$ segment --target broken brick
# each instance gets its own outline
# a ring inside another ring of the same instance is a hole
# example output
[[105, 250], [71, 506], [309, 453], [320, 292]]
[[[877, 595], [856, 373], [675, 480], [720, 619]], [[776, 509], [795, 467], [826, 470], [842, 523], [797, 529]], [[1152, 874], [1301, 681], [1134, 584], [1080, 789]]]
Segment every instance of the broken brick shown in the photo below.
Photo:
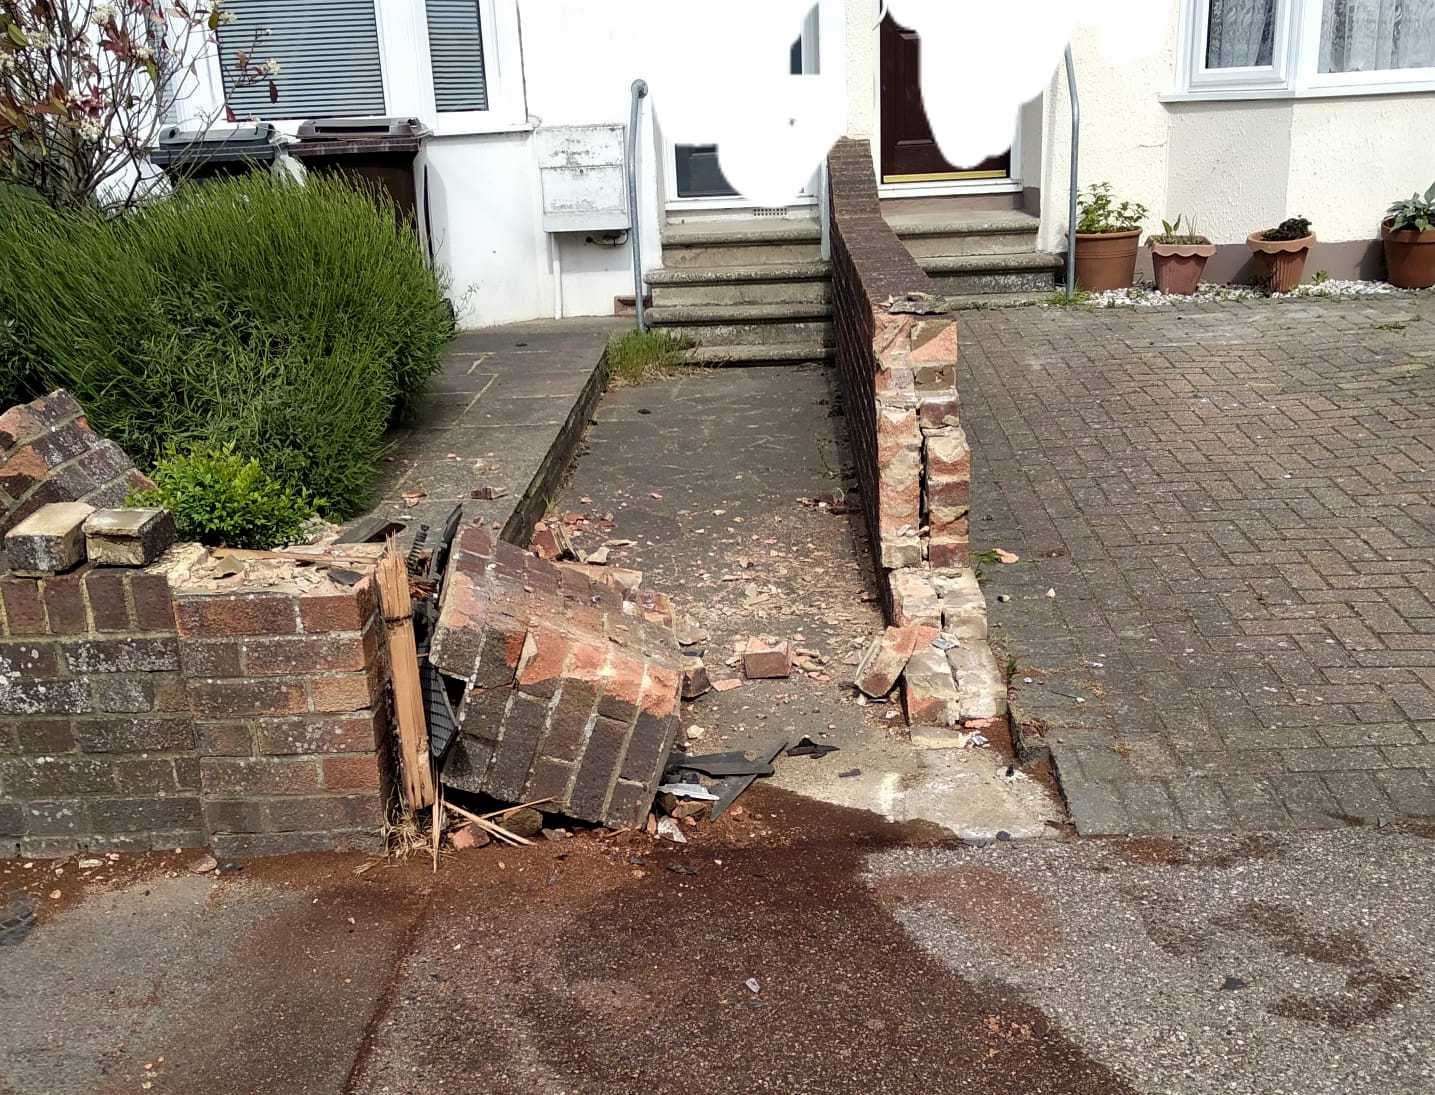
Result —
[[683, 675], [682, 696], [684, 700], [693, 700], [710, 691], [712, 686], [703, 660], [699, 657], [689, 657], [684, 660], [683, 667]]
[[920, 641], [930, 642], [937, 633], [935, 629], [918, 626], [890, 627], [873, 639], [857, 668], [854, 683], [860, 691], [874, 698], [882, 698], [892, 691]]
[[791, 648], [788, 642], [766, 637], [750, 637], [742, 651], [741, 658], [744, 675], [749, 679], [772, 679], [789, 677], [791, 673]]

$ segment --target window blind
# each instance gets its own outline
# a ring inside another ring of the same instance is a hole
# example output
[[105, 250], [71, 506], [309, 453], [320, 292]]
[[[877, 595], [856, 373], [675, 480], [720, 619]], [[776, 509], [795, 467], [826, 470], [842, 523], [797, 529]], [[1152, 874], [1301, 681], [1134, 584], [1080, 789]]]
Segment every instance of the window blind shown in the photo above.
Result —
[[427, 21], [434, 90], [437, 110], [443, 112], [488, 110], [488, 102], [483, 54], [479, 0], [426, 0]]
[[[234, 12], [236, 20], [220, 28], [219, 43], [225, 88], [230, 106], [238, 117], [258, 116], [269, 120], [351, 115], [381, 115], [386, 112], [374, 0], [227, 0], [224, 10]], [[275, 79], [279, 99], [271, 103], [267, 78], [249, 87], [236, 87], [235, 53], [249, 51], [256, 61], [276, 60], [281, 68]], [[255, 42], [256, 30], [268, 32]]]

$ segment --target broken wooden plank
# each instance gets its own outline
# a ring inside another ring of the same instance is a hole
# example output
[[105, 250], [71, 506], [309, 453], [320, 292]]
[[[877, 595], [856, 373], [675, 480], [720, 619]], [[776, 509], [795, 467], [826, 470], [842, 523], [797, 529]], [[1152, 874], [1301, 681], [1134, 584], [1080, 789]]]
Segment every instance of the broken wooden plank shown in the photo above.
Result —
[[412, 604], [406, 562], [392, 536], [378, 565], [377, 576], [386, 631], [400, 746], [399, 755], [403, 788], [409, 808], [415, 810], [434, 803], [435, 799], [424, 705], [412, 617]]

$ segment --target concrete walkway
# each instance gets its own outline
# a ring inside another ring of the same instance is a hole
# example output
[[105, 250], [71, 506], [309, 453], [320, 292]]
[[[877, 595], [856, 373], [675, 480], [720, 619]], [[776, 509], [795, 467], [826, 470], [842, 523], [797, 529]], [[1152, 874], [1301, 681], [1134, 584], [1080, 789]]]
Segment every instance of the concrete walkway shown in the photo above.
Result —
[[[900, 702], [859, 705], [851, 681], [859, 654], [883, 627], [865, 523], [859, 512], [833, 513], [829, 501], [855, 485], [833, 371], [816, 365], [699, 371], [653, 384], [612, 390], [601, 400], [582, 453], [554, 506], [555, 519], [571, 518], [575, 544], [590, 552], [611, 541], [610, 563], [643, 571], [645, 586], [664, 592], [709, 633], [704, 655], [710, 676], [741, 682], [732, 691], [714, 691], [683, 707], [684, 726], [698, 728], [692, 747], [697, 752], [745, 750], [766, 755], [805, 736], [840, 749], [822, 758], [778, 758], [773, 783], [825, 802], [865, 809], [896, 821], [925, 821], [953, 833], [990, 840], [1003, 831], [1015, 837], [1053, 836], [1065, 814], [1044, 785], [1009, 767], [1007, 757], [993, 748], [960, 748], [956, 735], [929, 731], [908, 738]], [[800, 664], [788, 680], [742, 681], [735, 649], [754, 634], [791, 640]]]
[[1018, 662], [1016, 712], [1052, 748], [1075, 822], [1082, 833], [1331, 827], [1397, 816], [1435, 814], [1435, 298], [1425, 294], [1377, 299], [1108, 309], [1026, 309], [966, 314], [962, 334], [964, 420], [975, 452], [973, 547], [1017, 551], [1021, 564], [985, 567], [992, 624]]
[[482, 518], [495, 532], [506, 529], [522, 540], [558, 483], [605, 381], [600, 365], [609, 335], [625, 326], [624, 320], [570, 319], [513, 324], [459, 335], [446, 353], [445, 364], [410, 423], [392, 433], [377, 492], [380, 500], [370, 515], [350, 523], [354, 529], [374, 519], [394, 520], [414, 530], [421, 521], [439, 526], [456, 503], [464, 505], [465, 519]]

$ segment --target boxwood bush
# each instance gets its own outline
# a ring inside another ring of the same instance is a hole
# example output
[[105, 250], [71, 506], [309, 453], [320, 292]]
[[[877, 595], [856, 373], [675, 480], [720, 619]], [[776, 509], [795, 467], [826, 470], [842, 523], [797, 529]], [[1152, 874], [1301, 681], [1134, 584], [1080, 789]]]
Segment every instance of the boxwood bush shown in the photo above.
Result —
[[302, 187], [259, 174], [192, 185], [113, 221], [91, 212], [57, 213], [16, 188], [0, 189], [0, 394], [7, 403], [62, 386], [78, 398], [96, 429], [123, 446], [140, 465], [152, 468], [163, 454], [208, 445], [229, 445], [238, 456], [254, 460], [283, 485], [325, 500], [326, 515], [340, 519], [359, 511], [369, 499], [386, 428], [407, 411], [437, 367], [453, 325], [440, 280], [428, 267], [419, 242], [382, 197], [334, 180], [313, 177]]

